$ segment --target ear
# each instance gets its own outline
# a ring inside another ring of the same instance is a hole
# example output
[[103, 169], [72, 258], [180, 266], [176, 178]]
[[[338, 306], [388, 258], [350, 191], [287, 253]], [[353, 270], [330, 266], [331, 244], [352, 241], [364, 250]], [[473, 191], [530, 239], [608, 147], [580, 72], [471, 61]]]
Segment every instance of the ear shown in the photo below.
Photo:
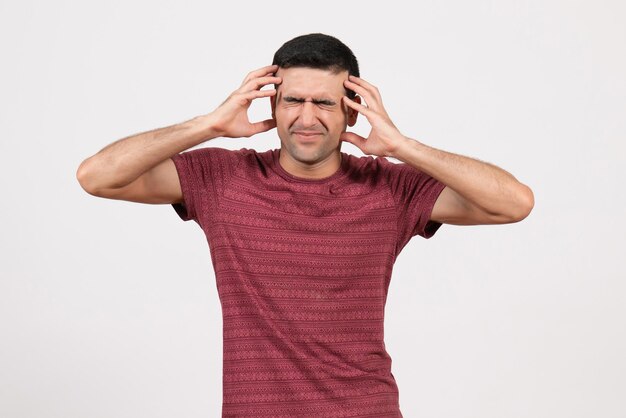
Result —
[[271, 110], [272, 119], [275, 119], [275, 115], [276, 99], [276, 94], [272, 96], [270, 96], [270, 100]]
[[[356, 123], [359, 112], [356, 110], [349, 107], [348, 108], [348, 126], [352, 127]], [[355, 103], [361, 104], [361, 100], [360, 96], [356, 95], [354, 99], [352, 99]]]

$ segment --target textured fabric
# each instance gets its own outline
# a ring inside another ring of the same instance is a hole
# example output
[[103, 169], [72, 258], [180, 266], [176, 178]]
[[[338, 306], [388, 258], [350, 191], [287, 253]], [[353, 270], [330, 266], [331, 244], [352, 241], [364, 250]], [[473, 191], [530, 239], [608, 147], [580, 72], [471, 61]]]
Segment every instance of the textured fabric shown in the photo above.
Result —
[[259, 152], [244, 148], [237, 151], [209, 146], [173, 156], [180, 180], [184, 203], [172, 205], [182, 219], [196, 221], [207, 237], [223, 314], [223, 417], [401, 417], [398, 390], [384, 342], [384, 311], [393, 265], [398, 254], [414, 235], [430, 238], [442, 224], [429, 220], [433, 205], [445, 185], [408, 165], [392, 163], [385, 158], [358, 157], [342, 152], [341, 166], [332, 176], [321, 179], [298, 178], [285, 171], [279, 163], [280, 149]]

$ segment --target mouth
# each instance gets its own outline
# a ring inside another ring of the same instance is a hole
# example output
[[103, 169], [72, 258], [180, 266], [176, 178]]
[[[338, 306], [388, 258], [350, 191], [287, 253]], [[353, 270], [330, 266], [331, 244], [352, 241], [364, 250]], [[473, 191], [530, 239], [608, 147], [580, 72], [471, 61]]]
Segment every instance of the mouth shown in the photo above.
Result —
[[311, 141], [315, 140], [320, 136], [323, 134], [319, 132], [316, 132], [297, 131], [293, 133], [299, 138], [304, 141]]

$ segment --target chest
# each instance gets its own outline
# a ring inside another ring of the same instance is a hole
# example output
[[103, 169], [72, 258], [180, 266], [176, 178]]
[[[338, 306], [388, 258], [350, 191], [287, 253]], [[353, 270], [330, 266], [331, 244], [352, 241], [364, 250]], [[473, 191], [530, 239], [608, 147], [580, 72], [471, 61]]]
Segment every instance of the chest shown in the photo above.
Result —
[[381, 274], [392, 264], [397, 235], [397, 214], [392, 197], [383, 191], [356, 185], [322, 185], [316, 188], [306, 187], [258, 187], [247, 182], [234, 181], [225, 189], [210, 227], [205, 230], [217, 269], [221, 262], [231, 268], [240, 268], [268, 274], [275, 273], [304, 272], [339, 276], [360, 271], [364, 274]]

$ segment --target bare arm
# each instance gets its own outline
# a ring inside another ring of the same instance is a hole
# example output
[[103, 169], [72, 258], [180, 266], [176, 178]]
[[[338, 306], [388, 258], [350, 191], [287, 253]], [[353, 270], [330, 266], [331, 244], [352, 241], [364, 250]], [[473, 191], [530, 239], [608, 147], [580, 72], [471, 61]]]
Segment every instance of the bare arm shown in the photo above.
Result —
[[[138, 201], [146, 203], [172, 203], [179, 202], [182, 196], [175, 169], [170, 158], [174, 155], [208, 140], [216, 137], [209, 114], [179, 124], [134, 135], [115, 141], [82, 162], [77, 171], [77, 178], [84, 190], [93, 195], [101, 197]], [[149, 189], [152, 193], [141, 192]]]
[[217, 137], [248, 137], [275, 127], [275, 121], [271, 119], [251, 124], [247, 116], [247, 111], [253, 99], [275, 95], [275, 90], [260, 90], [264, 85], [281, 82], [280, 77], [268, 76], [276, 71], [277, 66], [266, 66], [248, 74], [239, 89], [232, 93], [215, 111], [178, 124], [134, 135], [115, 141], [81, 163], [76, 174], [78, 180], [83, 189], [94, 196], [145, 203], [178, 203], [182, 201], [182, 193], [177, 172], [171, 157], [187, 149]]
[[443, 223], [459, 225], [494, 224], [511, 223], [523, 220], [531, 211], [534, 205], [534, 198], [532, 190], [508, 172], [492, 164], [430, 147], [407, 137], [392, 156], [436, 178], [447, 186], [441, 193], [432, 210], [431, 219]]
[[438, 222], [459, 225], [495, 224], [519, 222], [524, 219], [531, 211], [534, 205], [534, 196], [532, 190], [506, 171], [494, 165], [470, 158], [436, 149], [404, 136], [395, 126], [384, 108], [381, 96], [377, 88], [359, 77], [350, 76], [344, 83], [345, 87], [354, 91], [365, 99], [367, 106], [360, 104], [360, 100], [352, 100], [346, 96], [343, 97], [345, 104], [365, 116], [373, 127], [367, 139], [351, 132], [342, 133], [341, 139], [354, 144], [366, 154], [393, 157], [433, 177], [446, 185], [434, 205], [430, 219]]

